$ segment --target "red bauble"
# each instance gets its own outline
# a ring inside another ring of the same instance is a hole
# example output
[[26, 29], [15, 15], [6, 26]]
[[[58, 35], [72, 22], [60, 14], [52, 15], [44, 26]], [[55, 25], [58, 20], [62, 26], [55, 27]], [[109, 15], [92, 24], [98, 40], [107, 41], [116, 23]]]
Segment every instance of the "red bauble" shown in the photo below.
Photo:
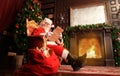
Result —
[[37, 16], [40, 16], [40, 13], [37, 13]]
[[16, 24], [16, 28], [19, 28], [19, 26], [20, 25]]
[[118, 53], [118, 57], [120, 57], [120, 53]]
[[39, 1], [37, 0], [33, 0], [33, 3], [37, 3]]
[[30, 5], [29, 4], [28, 9], [32, 9], [34, 8]]
[[120, 35], [120, 32], [118, 32], [118, 35]]

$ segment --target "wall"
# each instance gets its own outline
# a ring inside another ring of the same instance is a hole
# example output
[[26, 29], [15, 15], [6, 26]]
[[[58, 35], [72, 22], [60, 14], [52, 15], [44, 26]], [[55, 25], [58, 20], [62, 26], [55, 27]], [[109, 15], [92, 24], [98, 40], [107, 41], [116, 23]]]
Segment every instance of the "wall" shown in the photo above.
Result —
[[88, 7], [87, 6], [83, 7], [79, 7], [73, 8], [71, 6], [70, 14], [71, 12], [70, 18], [71, 26], [78, 25], [94, 24], [101, 23], [106, 23], [107, 21], [106, 17], [107, 18], [106, 16], [104, 3], [103, 5], [102, 3], [101, 5], [92, 5]]
[[115, 26], [120, 29], [120, 0], [108, 0], [107, 5], [108, 11], [107, 9], [110, 21], [110, 25], [111, 24]]
[[107, 24], [113, 24], [111, 25], [115, 26], [120, 29], [120, 0], [70, 0], [70, 7], [74, 8], [77, 7], [82, 7], [86, 6], [87, 7], [88, 6], [89, 8], [89, 5], [98, 5], [102, 3], [103, 4], [105, 4], [106, 11], [104, 12], [106, 12], [107, 20]]

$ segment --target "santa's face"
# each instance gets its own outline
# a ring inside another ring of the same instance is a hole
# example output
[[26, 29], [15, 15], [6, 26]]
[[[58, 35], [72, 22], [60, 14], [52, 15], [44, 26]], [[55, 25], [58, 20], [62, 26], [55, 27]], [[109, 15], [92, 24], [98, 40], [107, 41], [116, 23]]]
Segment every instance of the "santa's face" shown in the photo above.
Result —
[[51, 28], [51, 26], [48, 22], [44, 22], [40, 25], [46, 30], [44, 31], [49, 32]]

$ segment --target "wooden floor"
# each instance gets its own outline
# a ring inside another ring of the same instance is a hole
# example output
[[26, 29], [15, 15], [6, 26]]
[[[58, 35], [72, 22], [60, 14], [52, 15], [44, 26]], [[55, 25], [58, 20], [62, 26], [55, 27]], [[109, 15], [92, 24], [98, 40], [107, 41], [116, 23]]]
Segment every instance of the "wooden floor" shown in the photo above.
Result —
[[[120, 67], [116, 67], [104, 66], [85, 66], [81, 68], [81, 69], [77, 71], [73, 71], [71, 67], [72, 66], [66, 65], [61, 65], [57, 73], [58, 74], [52, 75], [55, 76], [120, 76]], [[15, 70], [11, 69], [0, 69], [0, 76], [13, 76], [13, 74]]]

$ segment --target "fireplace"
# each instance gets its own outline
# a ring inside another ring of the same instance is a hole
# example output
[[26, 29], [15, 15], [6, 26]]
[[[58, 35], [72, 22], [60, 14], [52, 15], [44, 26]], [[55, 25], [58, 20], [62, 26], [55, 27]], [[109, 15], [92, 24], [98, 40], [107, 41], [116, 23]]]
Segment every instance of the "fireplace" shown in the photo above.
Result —
[[86, 30], [81, 30], [77, 32], [72, 32], [70, 35], [70, 52], [75, 55], [80, 56], [84, 54], [85, 53], [87, 53], [87, 56], [85, 65], [96, 66], [113, 66], [115, 65], [114, 61], [113, 50], [112, 46], [111, 33], [110, 35], [111, 29], [108, 27], [104, 28], [106, 29], [102, 29]]

